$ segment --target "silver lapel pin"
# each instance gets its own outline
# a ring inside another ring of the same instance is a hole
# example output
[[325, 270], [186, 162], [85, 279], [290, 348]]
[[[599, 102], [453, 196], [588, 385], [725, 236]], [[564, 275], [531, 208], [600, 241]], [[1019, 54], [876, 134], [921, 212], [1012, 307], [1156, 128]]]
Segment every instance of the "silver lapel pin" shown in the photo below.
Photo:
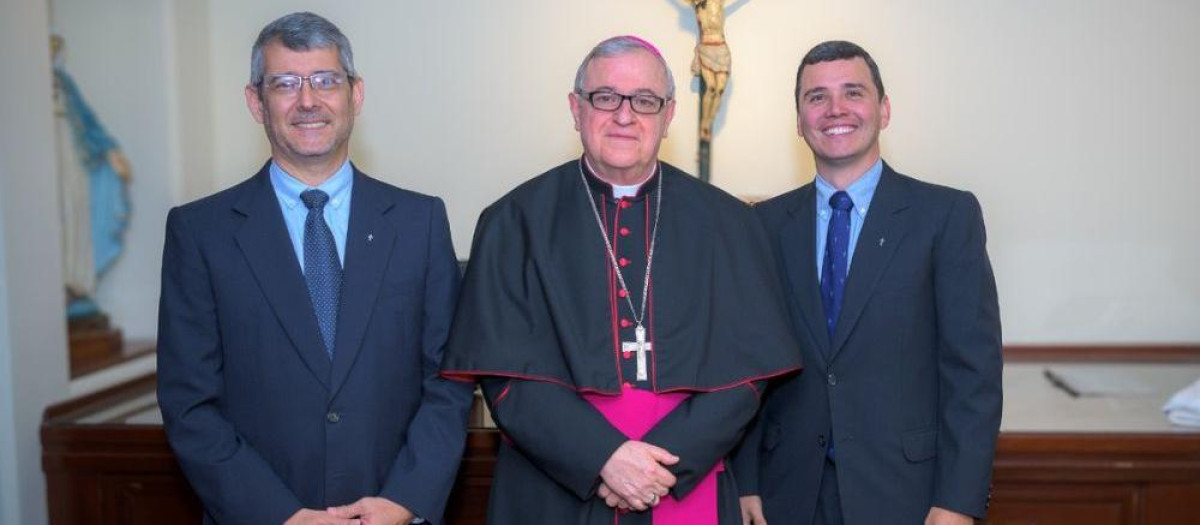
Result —
[[373, 239], [373, 234], [368, 234], [367, 239], [368, 242], [371, 242]]
[[885, 238], [882, 238], [882, 236], [879, 240], [879, 247], [883, 247], [885, 243]]

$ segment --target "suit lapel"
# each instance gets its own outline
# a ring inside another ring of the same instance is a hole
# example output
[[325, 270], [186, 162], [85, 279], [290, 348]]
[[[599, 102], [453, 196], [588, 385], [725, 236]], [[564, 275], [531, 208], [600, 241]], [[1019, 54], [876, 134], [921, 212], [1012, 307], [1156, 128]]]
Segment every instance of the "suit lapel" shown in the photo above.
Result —
[[342, 292], [332, 364], [331, 398], [336, 395], [359, 354], [385, 270], [389, 262], [396, 236], [395, 227], [384, 218], [394, 205], [382, 188], [376, 187], [379, 183], [355, 169], [350, 218], [346, 242]]
[[811, 183], [797, 193], [788, 210], [790, 215], [789, 219], [780, 230], [779, 241], [788, 280], [792, 288], [792, 295], [796, 298], [801, 316], [813, 339], [820, 346], [818, 356], [828, 355], [829, 342], [828, 331], [825, 324], [815, 265], [815, 224], [816, 216], [814, 187]]
[[872, 292], [896, 250], [907, 232], [907, 221], [903, 220], [903, 211], [909, 207], [908, 195], [896, 173], [885, 163], [864, 225], [857, 242], [846, 286], [842, 308], [833, 339], [831, 361], [835, 358], [849, 336], [869, 299]]
[[269, 178], [268, 166], [264, 167], [255, 177], [255, 182], [234, 205], [234, 210], [247, 218], [235, 235], [236, 241], [281, 325], [304, 362], [318, 380], [328, 388], [330, 362], [325, 350], [303, 276], [292, 245], [280, 207]]

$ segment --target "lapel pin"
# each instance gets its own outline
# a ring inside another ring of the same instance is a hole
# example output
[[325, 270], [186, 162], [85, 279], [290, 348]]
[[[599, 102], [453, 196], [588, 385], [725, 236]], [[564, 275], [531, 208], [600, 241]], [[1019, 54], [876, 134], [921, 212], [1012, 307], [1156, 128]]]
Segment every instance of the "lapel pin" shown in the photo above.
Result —
[[885, 238], [882, 238], [882, 236], [879, 240], [879, 247], [883, 247], [885, 243]]
[[373, 239], [373, 234], [368, 234], [367, 239], [368, 242], [371, 242]]

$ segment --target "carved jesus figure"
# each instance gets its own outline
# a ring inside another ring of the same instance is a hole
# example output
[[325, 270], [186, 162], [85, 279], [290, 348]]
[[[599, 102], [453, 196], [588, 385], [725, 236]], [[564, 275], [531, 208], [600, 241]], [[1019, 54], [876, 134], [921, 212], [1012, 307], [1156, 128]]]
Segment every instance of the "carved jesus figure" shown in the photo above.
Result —
[[731, 70], [731, 54], [724, 35], [724, 24], [725, 20], [723, 0], [687, 0], [694, 8], [699, 28], [699, 40], [695, 48], [695, 55], [691, 67], [692, 74], [701, 76], [704, 84], [704, 91], [701, 95], [701, 109], [699, 134], [702, 141], [711, 141], [713, 124], [716, 118]]

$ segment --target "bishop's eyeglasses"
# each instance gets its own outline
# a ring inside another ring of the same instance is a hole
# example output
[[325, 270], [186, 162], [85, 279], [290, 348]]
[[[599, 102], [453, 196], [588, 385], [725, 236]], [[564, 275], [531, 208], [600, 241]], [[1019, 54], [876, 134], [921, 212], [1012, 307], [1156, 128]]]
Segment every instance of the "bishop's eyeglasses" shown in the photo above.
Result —
[[631, 110], [636, 113], [648, 115], [658, 114], [663, 108], [667, 99], [651, 94], [641, 93], [630, 95], [623, 95], [612, 91], [603, 90], [584, 93], [578, 91], [579, 95], [585, 99], [597, 110], [609, 112], [617, 111], [625, 100], [629, 100]]
[[346, 74], [339, 72], [322, 72], [307, 76], [288, 74], [269, 75], [262, 83], [274, 94], [286, 96], [294, 96], [300, 92], [306, 80], [313, 91], [320, 94], [332, 92], [350, 79]]

